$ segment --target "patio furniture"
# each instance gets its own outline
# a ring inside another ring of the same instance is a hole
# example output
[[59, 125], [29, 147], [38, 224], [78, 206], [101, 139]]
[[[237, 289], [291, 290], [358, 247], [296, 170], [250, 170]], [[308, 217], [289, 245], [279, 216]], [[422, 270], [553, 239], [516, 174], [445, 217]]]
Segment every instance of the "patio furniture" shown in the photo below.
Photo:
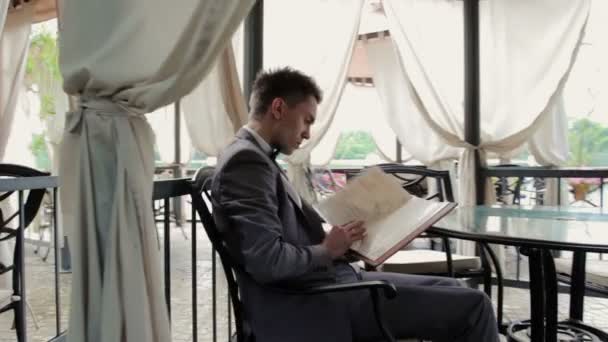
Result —
[[[19, 208], [13, 213], [7, 213], [0, 211], [0, 242], [5, 243], [14, 240], [14, 247], [13, 258], [10, 264], [0, 262], [0, 275], [12, 271], [12, 289], [0, 289], [0, 314], [12, 310], [14, 315], [16, 335], [19, 342], [25, 342], [25, 313], [27, 305], [25, 296], [24, 271], [25, 260], [24, 255], [24, 230], [32, 223], [40, 208], [45, 191], [44, 189], [30, 190], [24, 202], [20, 191]], [[0, 178], [11, 178], [45, 176], [49, 174], [24, 166], [9, 164], [0, 164]], [[14, 191], [0, 192], [0, 202], [8, 200]], [[37, 323], [34, 316], [34, 323]]]
[[[571, 290], [571, 318], [558, 323], [557, 314], [557, 278], [552, 250], [569, 250], [580, 256], [584, 256], [585, 252], [604, 253], [608, 251], [608, 239], [605, 233], [605, 226], [608, 221], [608, 213], [597, 208], [552, 207], [548, 206], [532, 207], [504, 206], [484, 206], [459, 207], [435, 224], [429, 231], [441, 235], [484, 243], [499, 244], [518, 247], [528, 258], [530, 274], [530, 283], [531, 319], [527, 321], [513, 322], [506, 328], [510, 341], [525, 341], [529, 339], [535, 342], [566, 340], [575, 341], [608, 341], [608, 334], [590, 326], [582, 323], [582, 299], [581, 292], [576, 290], [584, 279], [584, 269], [576, 268], [572, 276], [573, 286]], [[498, 280], [502, 280], [502, 275], [497, 273]], [[578, 256], [573, 263], [578, 263]]]
[[[195, 174], [192, 185], [192, 203], [201, 220], [213, 247], [217, 252], [224, 269], [236, 325], [236, 333], [230, 337], [230, 341], [239, 342], [253, 342], [255, 331], [246, 334], [247, 320], [243, 309], [244, 303], [240, 300], [238, 284], [236, 277], [237, 273], [243, 277], [249, 277], [237, 262], [231, 257], [217, 228], [211, 213], [209, 188], [211, 176], [213, 172], [213, 167], [206, 167], [201, 169]], [[290, 290], [268, 287], [269, 289], [282, 293], [298, 295], [316, 295], [337, 292], [368, 290], [371, 296], [377, 321], [385, 341], [396, 341], [385, 324], [379, 302], [381, 293], [387, 298], [394, 298], [397, 294], [395, 286], [385, 281], [366, 281], [349, 284], [341, 284], [320, 286], [301, 290]]]
[[[469, 256], [453, 254], [451, 244], [448, 238], [426, 233], [419, 238], [429, 238], [431, 242], [431, 249], [408, 249], [400, 251], [386, 261], [381, 267], [383, 271], [388, 272], [446, 276], [462, 278], [484, 279], [486, 293], [491, 296], [491, 268], [485, 259], [477, 256]], [[454, 202], [449, 172], [434, 170], [419, 166], [406, 166], [399, 164], [379, 164], [378, 166], [386, 173], [392, 175], [400, 181], [404, 189], [415, 196], [442, 201]], [[432, 181], [435, 186], [434, 190], [429, 189], [427, 180]], [[441, 251], [435, 249], [437, 242], [441, 244]]]
[[[586, 260], [585, 273], [585, 289], [595, 292], [608, 297], [608, 260]], [[558, 279], [563, 282], [570, 284], [572, 283], [572, 275], [577, 271], [572, 267], [577, 264], [574, 264], [573, 259], [559, 258], [555, 260], [556, 271], [558, 275]]]
[[312, 173], [312, 184], [316, 192], [322, 197], [333, 194], [344, 186], [345, 179], [338, 179], [331, 169], [324, 167], [316, 168]]

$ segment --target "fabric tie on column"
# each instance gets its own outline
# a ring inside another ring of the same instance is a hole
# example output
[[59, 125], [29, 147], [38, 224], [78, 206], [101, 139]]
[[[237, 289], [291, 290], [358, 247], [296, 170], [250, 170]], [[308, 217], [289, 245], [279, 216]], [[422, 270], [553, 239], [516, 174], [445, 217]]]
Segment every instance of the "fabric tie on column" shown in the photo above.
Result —
[[65, 127], [66, 131], [73, 133], [82, 121], [84, 113], [87, 109], [93, 110], [96, 115], [109, 116], [125, 116], [140, 117], [146, 114], [113, 101], [109, 98], [99, 97], [94, 97], [82, 96], [79, 100], [79, 109], [67, 113]]
[[[462, 141], [458, 146], [464, 148], [459, 161], [458, 168], [458, 203], [463, 206], [476, 205], [475, 197], [476, 189], [476, 178], [471, 176], [472, 171], [475, 170], [475, 152], [478, 151], [480, 155], [481, 168], [487, 165], [487, 160], [486, 156], [487, 152], [486, 147], [483, 143], [476, 146]], [[485, 186], [484, 203], [496, 203], [495, 194], [492, 190], [492, 185], [489, 178], [485, 180]]]

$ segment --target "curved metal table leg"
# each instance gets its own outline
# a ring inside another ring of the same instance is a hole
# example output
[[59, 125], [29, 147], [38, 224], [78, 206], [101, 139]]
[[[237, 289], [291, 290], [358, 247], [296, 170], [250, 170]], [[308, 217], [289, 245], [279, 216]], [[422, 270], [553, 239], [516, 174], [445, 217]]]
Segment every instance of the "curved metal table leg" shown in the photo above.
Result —
[[554, 261], [550, 251], [542, 249], [521, 247], [521, 252], [529, 257], [530, 281], [530, 298], [531, 320], [527, 321], [516, 322], [510, 325], [507, 332], [509, 341], [558, 342], [558, 337], [560, 341], [596, 342], [605, 341], [608, 335], [594, 328], [587, 326], [576, 320], [569, 320], [557, 323], [557, 279]]

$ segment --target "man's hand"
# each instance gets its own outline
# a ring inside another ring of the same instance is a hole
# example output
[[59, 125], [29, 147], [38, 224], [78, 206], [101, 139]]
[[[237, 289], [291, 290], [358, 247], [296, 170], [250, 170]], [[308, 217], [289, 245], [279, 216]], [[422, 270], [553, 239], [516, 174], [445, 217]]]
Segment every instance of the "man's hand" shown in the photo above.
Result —
[[341, 226], [334, 226], [327, 234], [322, 244], [327, 250], [333, 259], [343, 256], [353, 243], [364, 238], [366, 234], [366, 232], [363, 221], [355, 221]]

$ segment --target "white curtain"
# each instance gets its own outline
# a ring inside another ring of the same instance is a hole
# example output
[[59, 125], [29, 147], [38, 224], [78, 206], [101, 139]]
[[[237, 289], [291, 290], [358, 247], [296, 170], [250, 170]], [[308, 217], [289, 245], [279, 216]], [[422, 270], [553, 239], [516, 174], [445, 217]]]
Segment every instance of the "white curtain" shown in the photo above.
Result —
[[13, 128], [9, 134], [7, 148], [2, 162], [6, 163], [17, 164], [35, 168], [37, 167], [35, 157], [32, 151], [31, 146], [34, 135], [43, 133], [43, 126], [39, 116], [40, 110], [40, 99], [38, 94], [28, 90], [22, 85], [19, 90], [17, 98], [17, 103], [14, 109]]
[[[176, 160], [175, 151], [175, 127], [176, 121], [175, 108], [175, 104], [170, 104], [160, 108], [146, 115], [155, 136], [155, 145], [160, 157], [160, 162], [167, 164], [172, 164]], [[191, 146], [190, 138], [184, 116], [180, 114], [180, 161], [185, 164], [190, 160]]]
[[[374, 86], [357, 85], [350, 82], [346, 84], [331, 125], [317, 146], [311, 152], [311, 163], [315, 166], [323, 166], [327, 164], [333, 159], [338, 142], [342, 133], [350, 131], [363, 131], [369, 133], [373, 138], [377, 148], [378, 155], [376, 159], [371, 158], [364, 163], [373, 164], [388, 161], [394, 161], [396, 157], [396, 136], [383, 114], [380, 99]], [[410, 156], [404, 155], [405, 160]]]
[[[474, 149], [479, 149], [484, 161], [486, 151], [501, 155], [518, 148], [532, 137], [552, 117], [557, 115], [558, 101], [581, 39], [589, 8], [589, 0], [541, 0], [532, 2], [520, 0], [496, 0], [480, 2], [481, 146], [471, 146], [464, 141], [463, 74], [463, 39], [462, 2], [446, 0], [385, 0], [384, 5], [394, 46], [392, 53], [375, 53], [370, 45], [368, 49], [376, 83], [389, 116], [406, 149], [417, 159], [429, 164], [442, 159], [453, 157], [462, 149], [459, 165], [459, 201], [461, 205], [474, 205], [475, 183], [472, 174]], [[553, 155], [545, 149], [544, 156]], [[388, 44], [380, 41], [375, 44]]]
[[460, 150], [447, 144], [441, 136], [433, 132], [431, 127], [420, 113], [425, 110], [423, 105], [416, 97], [415, 91], [405, 75], [393, 42], [388, 38], [367, 40], [367, 55], [373, 71], [374, 83], [381, 101], [383, 111], [387, 121], [402, 144], [405, 150], [412, 154], [415, 158], [425, 165], [429, 165], [445, 159], [457, 158]]
[[153, 171], [153, 134], [144, 114], [175, 101], [189, 92], [203, 79], [252, 5], [254, 1], [230, 0], [220, 1], [186, 0], [171, 2], [160, 0], [64, 0], [59, 2], [60, 24], [60, 64], [66, 93], [80, 96], [80, 108], [67, 115], [65, 134], [62, 143], [60, 176], [65, 227], [69, 230], [73, 261], [72, 304], [68, 342], [165, 342], [171, 340], [161, 273], [159, 248], [151, 206]]
[[[190, 159], [192, 147], [210, 156], [216, 156], [224, 146], [226, 146], [233, 137], [235, 132], [247, 122], [247, 109], [241, 88], [232, 44], [229, 44], [225, 49], [203, 81], [192, 91], [180, 99], [181, 140], [181, 159], [184, 162]], [[156, 146], [160, 155], [160, 160], [164, 163], [173, 163], [175, 159], [175, 139], [174, 135], [175, 127], [175, 106], [172, 104], [156, 110], [147, 116], [156, 137]]]
[[306, 169], [310, 164], [310, 153], [324, 135], [331, 123], [346, 81], [346, 74], [356, 39], [363, 2], [362, 0], [337, 0], [333, 1], [319, 0], [267, 0], [264, 4], [265, 15], [264, 60], [264, 68], [271, 68], [288, 65], [314, 77], [324, 93], [324, 98], [318, 109], [316, 122], [312, 129], [311, 138], [298, 150], [286, 159], [289, 163], [288, 171], [291, 181], [302, 197], [310, 202], [315, 202], [316, 198], [309, 184], [306, 174]]
[[[55, 81], [52, 85], [52, 94], [54, 101], [55, 115], [47, 117], [45, 121], [46, 129], [47, 147], [49, 148], [51, 163], [51, 170], [52, 175], [59, 175], [60, 161], [61, 142], [63, 138], [63, 133], [65, 126], [65, 122], [66, 114], [70, 108], [69, 103], [69, 99], [62, 89], [61, 82]], [[61, 210], [60, 199], [62, 195], [61, 191], [58, 192], [59, 203], [54, 203], [57, 207], [57, 225], [54, 230], [59, 237], [59, 247], [64, 247], [64, 239], [65, 233], [63, 227], [63, 217]]]
[[186, 122], [186, 126], [193, 145], [198, 150], [209, 156], [217, 156], [222, 148], [232, 140], [236, 131], [247, 122], [247, 109], [241, 88], [232, 46], [229, 45], [208, 75], [193, 91], [181, 100], [181, 108]]
[[[25, 69], [25, 63], [29, 44], [29, 36], [32, 19], [32, 6], [27, 5], [7, 16], [8, 1], [2, 0], [0, 4], [0, 118], [0, 162], [5, 161], [5, 154], [20, 94], [23, 88], [22, 82]], [[8, 241], [0, 242], [0, 263], [11, 264], [13, 244]], [[7, 289], [12, 288], [12, 271], [0, 276], [0, 288]], [[14, 207], [7, 201], [3, 201], [1, 210], [6, 214], [13, 212]]]
[[3, 30], [9, 4], [9, 0], [0, 0], [0, 36]]
[[12, 11], [10, 15], [6, 16], [7, 3], [2, 3], [0, 10], [0, 24], [4, 23], [0, 38], [0, 140], [0, 161], [3, 160], [7, 145], [17, 103], [19, 93], [22, 86], [22, 82], [25, 70], [25, 65], [29, 43], [29, 38], [33, 16], [33, 7], [30, 5], [25, 5], [18, 10]]
[[46, 120], [46, 137], [50, 146], [51, 158], [51, 172], [53, 175], [57, 175], [59, 171], [59, 163], [60, 159], [59, 157], [60, 145], [63, 138], [63, 133], [65, 126], [65, 122], [66, 114], [69, 110], [69, 101], [68, 96], [64, 93], [60, 82], [54, 82], [52, 86], [52, 91], [54, 102], [54, 106], [55, 114], [50, 116]]

